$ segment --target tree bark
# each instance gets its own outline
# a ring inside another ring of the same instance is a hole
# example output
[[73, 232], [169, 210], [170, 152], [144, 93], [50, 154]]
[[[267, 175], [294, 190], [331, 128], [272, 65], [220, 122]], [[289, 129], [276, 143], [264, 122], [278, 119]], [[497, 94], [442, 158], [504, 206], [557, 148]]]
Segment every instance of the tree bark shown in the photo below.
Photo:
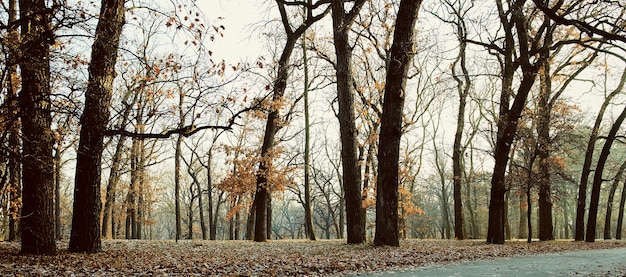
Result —
[[310, 125], [309, 102], [309, 81], [308, 62], [306, 44], [306, 32], [302, 37], [302, 49], [304, 68], [304, 106], [305, 126], [304, 167], [304, 194], [305, 224], [307, 236], [310, 240], [316, 240], [312, 217], [311, 198], [310, 171]]
[[51, 30], [50, 15], [44, 0], [20, 0], [21, 36], [22, 42], [21, 51], [27, 54], [20, 60], [20, 67], [22, 78], [22, 87], [19, 99], [19, 103], [23, 141], [22, 158], [23, 172], [29, 173], [22, 176], [23, 190], [22, 198], [23, 202], [21, 217], [21, 254], [54, 255], [57, 251], [54, 235], [54, 186], [53, 159], [52, 154], [54, 141], [51, 129], [50, 68], [49, 44], [54, 42], [53, 34]]
[[[122, 156], [125, 142], [128, 137], [124, 135], [120, 135], [111, 163], [111, 167], [107, 183], [102, 224], [102, 237], [115, 239], [115, 212], [114, 210], [117, 192], [117, 185], [120, 179], [120, 173], [122, 165]], [[128, 91], [123, 102], [125, 107], [122, 116], [120, 126], [125, 126], [128, 124], [131, 110], [131, 106], [126, 103], [126, 100], [132, 93], [133, 97], [132, 103], [136, 102], [139, 94]]]
[[[523, 13], [524, 1], [514, 2], [511, 7], [509, 20], [509, 12], [504, 11], [501, 1], [497, 1], [500, 19], [506, 33], [504, 51], [504, 63], [502, 87], [495, 152], [495, 164], [491, 181], [489, 212], [489, 221], [487, 239], [487, 243], [504, 244], [505, 203], [504, 196], [506, 190], [505, 183], [506, 168], [509, 158], [509, 154], [517, 129], [519, 119], [529, 93], [533, 86], [538, 69], [537, 62], [532, 65], [530, 53], [526, 21]], [[519, 64], [523, 74], [516, 93], [512, 92], [513, 77]], [[516, 46], [513, 31], [514, 27], [518, 43]], [[519, 47], [519, 53], [514, 55], [515, 47]], [[514, 95], [514, 102], [510, 105], [509, 99]], [[518, 55], [515, 64], [512, 60]], [[543, 51], [548, 50], [544, 47]]]
[[96, 30], [95, 39], [92, 50], [91, 62], [89, 66], [89, 80], [86, 95], [85, 108], [81, 120], [80, 139], [77, 156], [71, 238], [69, 244], [69, 251], [74, 252], [80, 252], [95, 253], [101, 251], [100, 223], [101, 201], [100, 194], [102, 153], [104, 146], [103, 141], [110, 114], [109, 110], [115, 75], [115, 66], [117, 59], [117, 51], [124, 21], [124, 0], [103, 1], [101, 5], [100, 16]]
[[[463, 223], [462, 185], [463, 165], [463, 154], [464, 150], [462, 146], [463, 131], [465, 124], [465, 114], [467, 99], [471, 86], [471, 82], [466, 64], [466, 51], [467, 45], [464, 24], [461, 17], [457, 23], [457, 34], [459, 41], [459, 53], [452, 68], [453, 77], [457, 83], [457, 90], [459, 97], [459, 105], [457, 115], [457, 123], [453, 145], [453, 154], [452, 158], [453, 164], [453, 190], [454, 208], [455, 238], [459, 240], [464, 240]], [[456, 74], [456, 65], [459, 64], [464, 78], [462, 81]]]
[[618, 215], [618, 219], [616, 229], [616, 239], [621, 240], [622, 238], [622, 232], [623, 224], [624, 212], [626, 201], [626, 182], [623, 182], [623, 183], [620, 200], [619, 210]]
[[[538, 113], [536, 129], [537, 131], [537, 141], [538, 175], [539, 197], [538, 201], [539, 213], [539, 240], [542, 241], [554, 240], [554, 229], [552, 215], [551, 184], [550, 177], [550, 169], [551, 165], [550, 158], [551, 141], [550, 134], [550, 130], [551, 114], [552, 108], [550, 104], [550, 96], [552, 92], [550, 62], [549, 57], [550, 51], [543, 51], [540, 64], [539, 74], [540, 84], [540, 89], [537, 104]], [[543, 45], [551, 45], [551, 35], [547, 35]]]
[[575, 241], [583, 241], [585, 238], [584, 218], [585, 216], [587, 196], [587, 187], [592, 165], [596, 142], [598, 134], [603, 118], [604, 114], [612, 99], [621, 92], [626, 82], [626, 68], [622, 74], [619, 85], [605, 98], [599, 110], [591, 132], [585, 153], [585, 158], [582, 169], [578, 192], [575, 234]]
[[[257, 180], [255, 196], [256, 214], [255, 221], [254, 240], [258, 242], [263, 242], [267, 240], [270, 231], [268, 227], [270, 224], [268, 214], [269, 206], [267, 200], [270, 196], [270, 190], [268, 182], [268, 174], [271, 167], [271, 162], [272, 158], [270, 153], [274, 145], [274, 139], [279, 127], [280, 116], [278, 108], [272, 107], [268, 115], [261, 150], [261, 160], [257, 174]], [[301, 35], [314, 23], [322, 18], [326, 13], [316, 16], [312, 16], [312, 10], [307, 7], [307, 16], [303, 23], [295, 30], [291, 27], [284, 3], [281, 1], [276, 1], [279, 9], [284, 30], [287, 36], [287, 40], [284, 46], [278, 62], [277, 75], [273, 85], [273, 92], [272, 101], [277, 102], [281, 101], [285, 92], [288, 76], [289, 78], [289, 60], [296, 44]], [[308, 1], [309, 7], [312, 1]]]
[[355, 19], [365, 2], [364, 0], [355, 0], [352, 7], [347, 13], [344, 7], [345, 0], [333, 0], [331, 4], [332, 8], [333, 36], [336, 58], [336, 79], [339, 111], [338, 115], [340, 131], [344, 194], [347, 228], [347, 243], [352, 244], [364, 243], [366, 239], [365, 226], [365, 221], [362, 215], [363, 211], [361, 200], [361, 173], [359, 169], [357, 151], [357, 135], [355, 114], [351, 58], [353, 50], [349, 44], [349, 37], [350, 29]]
[[604, 236], [604, 240], [608, 240], [612, 239], [611, 232], [612, 211], [613, 207], [613, 202], [616, 190], [617, 190], [618, 185], [622, 180], [622, 176], [625, 169], [626, 171], [626, 161], [620, 167], [616, 173], [609, 192], [607, 201], [605, 217]]
[[609, 155], [612, 144], [616, 138], [616, 135], [626, 116], [626, 106], [613, 124], [602, 149], [595, 168], [590, 202], [589, 213], [587, 224], [585, 242], [594, 242], [596, 234], [596, 225], [600, 194], [602, 182], [604, 181], [602, 177], [604, 168]]
[[401, 0], [395, 26], [393, 43], [391, 47], [391, 56], [387, 73], [380, 133], [378, 159], [379, 157], [376, 202], [376, 224], [375, 245], [399, 246], [398, 213], [398, 182], [400, 141], [402, 133], [404, 98], [406, 94], [406, 82], [409, 68], [413, 57], [415, 53], [414, 44], [415, 25], [417, 21], [421, 0]]
[[[8, 241], [16, 241], [19, 237], [19, 230], [18, 230], [20, 210], [22, 205], [21, 168], [20, 143], [21, 145], [20, 131], [19, 107], [17, 94], [20, 89], [20, 77], [18, 71], [19, 44], [20, 40], [17, 25], [13, 28], [9, 29], [7, 36], [8, 46], [7, 68], [6, 89], [6, 107], [8, 118], [4, 119], [9, 123], [8, 154], [8, 160], [7, 167], [8, 175], [9, 206], [9, 232]], [[9, 0], [8, 21], [11, 24], [17, 20], [17, 0]]]

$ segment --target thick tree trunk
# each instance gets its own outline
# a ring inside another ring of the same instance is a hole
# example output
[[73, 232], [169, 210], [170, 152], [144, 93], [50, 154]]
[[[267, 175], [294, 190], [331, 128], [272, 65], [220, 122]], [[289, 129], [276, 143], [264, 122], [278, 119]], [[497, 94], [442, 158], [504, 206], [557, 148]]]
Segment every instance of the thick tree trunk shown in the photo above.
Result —
[[616, 135], [626, 116], [626, 106], [613, 124], [605, 142], [597, 162], [596, 168], [595, 168], [590, 202], [589, 213], [587, 224], [585, 241], [594, 243], [596, 234], [596, 225], [600, 194], [601, 186], [603, 181], [602, 177], [604, 168], [612, 145], [616, 137]]
[[376, 231], [374, 243], [380, 245], [399, 246], [398, 213], [398, 182], [400, 141], [402, 133], [404, 100], [406, 93], [406, 82], [409, 68], [413, 57], [415, 53], [414, 44], [415, 25], [417, 21], [421, 0], [401, 0], [395, 26], [393, 43], [391, 47], [391, 56], [387, 73], [380, 133], [378, 159], [379, 157], [376, 202]]
[[[503, 77], [496, 144], [495, 149], [495, 164], [491, 181], [491, 187], [489, 211], [489, 222], [487, 238], [487, 243], [504, 244], [505, 205], [504, 196], [506, 190], [505, 183], [506, 167], [508, 162], [510, 149], [516, 134], [518, 122], [525, 105], [529, 93], [535, 81], [538, 70], [538, 66], [532, 63], [528, 47], [529, 42], [523, 10], [524, 1], [515, 2], [510, 11], [512, 21], [508, 21], [509, 13], [503, 12], [502, 1], [497, 1], [501, 21], [506, 33]], [[513, 77], [518, 64], [513, 62], [513, 52], [517, 46], [521, 47], [517, 60], [522, 71], [523, 75], [516, 93], [512, 94]], [[514, 26], [517, 37], [519, 46], [514, 43], [513, 30]], [[514, 94], [514, 100], [511, 106], [509, 100]], [[543, 51], [548, 50], [544, 47]]]
[[81, 119], [80, 139], [77, 156], [71, 238], [69, 244], [69, 251], [74, 252], [80, 252], [95, 253], [101, 250], [100, 224], [101, 200], [100, 194], [101, 176], [101, 164], [104, 134], [108, 123], [110, 114], [109, 110], [115, 75], [115, 66], [117, 59], [117, 51], [124, 21], [124, 0], [103, 1], [101, 5], [100, 16], [92, 49], [91, 62], [89, 66], [89, 80], [86, 93], [85, 109]]
[[21, 60], [20, 68], [22, 79], [22, 87], [19, 98], [23, 140], [22, 157], [23, 172], [28, 172], [22, 176], [23, 189], [22, 202], [21, 231], [22, 235], [21, 246], [21, 253], [25, 254], [50, 255], [56, 254], [57, 250], [54, 235], [54, 184], [53, 159], [52, 154], [54, 141], [51, 129], [50, 70], [49, 44], [54, 42], [50, 24], [50, 15], [44, 0], [20, 0], [20, 11], [22, 38], [22, 45], [21, 50], [28, 56]]
[[352, 86], [352, 67], [351, 63], [352, 49], [349, 43], [349, 35], [351, 26], [365, 1], [361, 0], [355, 1], [350, 11], [346, 13], [344, 6], [344, 0], [334, 0], [331, 4], [332, 8], [333, 36], [336, 58], [336, 78], [339, 110], [338, 115], [340, 130], [342, 164], [345, 207], [347, 226], [347, 243], [352, 244], [364, 243], [366, 239], [365, 224], [361, 199], [361, 173], [359, 169], [357, 153], [357, 136], [354, 101], [354, 96]]

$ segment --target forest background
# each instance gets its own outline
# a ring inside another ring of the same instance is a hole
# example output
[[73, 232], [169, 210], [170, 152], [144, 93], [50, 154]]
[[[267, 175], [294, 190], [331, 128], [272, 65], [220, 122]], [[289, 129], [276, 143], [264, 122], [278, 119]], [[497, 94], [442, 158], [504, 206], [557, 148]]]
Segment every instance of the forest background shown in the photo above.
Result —
[[[574, 1], [443, 1], [438, 3], [415, 1], [228, 1], [102, 1], [3, 1], [2, 154], [0, 169], [3, 192], [3, 232], [9, 241], [22, 236], [22, 252], [55, 252], [50, 239], [70, 238], [70, 251], [98, 252], [101, 238], [152, 239], [226, 239], [339, 238], [357, 244], [376, 237], [377, 244], [397, 244], [397, 238], [480, 238], [496, 244], [512, 238], [550, 240], [561, 238], [592, 241], [598, 238], [621, 238], [625, 198], [622, 175], [625, 168], [622, 138], [625, 32], [624, 6], [616, 1], [588, 2]], [[397, 135], [397, 158], [381, 158], [384, 148]], [[389, 92], [397, 91], [401, 104], [385, 108]], [[399, 122], [388, 130], [385, 117], [399, 110]], [[400, 16], [403, 4], [409, 7], [416, 23]], [[396, 60], [407, 66], [392, 74]], [[390, 161], [396, 161], [396, 170], [384, 170]], [[241, 9], [249, 11], [242, 16], [232, 16]], [[235, 5], [236, 11], [215, 7]], [[377, 214], [382, 211], [392, 211], [391, 217]], [[619, 198], [619, 212], [611, 212]]]

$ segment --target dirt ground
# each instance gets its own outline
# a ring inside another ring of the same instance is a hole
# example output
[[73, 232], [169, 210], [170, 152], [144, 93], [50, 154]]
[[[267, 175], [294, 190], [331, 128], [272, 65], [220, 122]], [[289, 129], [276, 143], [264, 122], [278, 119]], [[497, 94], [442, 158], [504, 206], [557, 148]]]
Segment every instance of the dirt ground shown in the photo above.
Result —
[[[400, 247], [376, 247], [371, 244], [347, 245], [344, 240], [279, 240], [260, 243], [248, 241], [216, 241], [188, 240], [184, 241], [104, 240], [102, 252], [95, 254], [68, 253], [66, 240], [58, 243], [59, 255], [51, 256], [18, 255], [20, 244], [16, 242], [0, 242], [0, 276], [340, 276], [366, 274], [397, 276], [535, 276], [584, 275], [615, 276], [620, 274], [626, 259], [626, 241], [599, 241], [592, 243], [561, 241], [528, 243], [512, 241], [502, 245], [487, 244], [481, 240], [403, 240]], [[600, 249], [616, 249], [608, 252], [595, 252]], [[562, 253], [553, 256], [547, 253]]]

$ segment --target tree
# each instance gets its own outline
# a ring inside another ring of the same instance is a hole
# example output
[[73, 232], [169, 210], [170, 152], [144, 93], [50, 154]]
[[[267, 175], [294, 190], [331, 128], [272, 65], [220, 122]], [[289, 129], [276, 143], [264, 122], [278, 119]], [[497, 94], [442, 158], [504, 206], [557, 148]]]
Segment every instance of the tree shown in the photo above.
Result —
[[622, 176], [626, 167], [626, 161], [620, 167], [614, 177], [610, 190], [607, 201], [605, 217], [604, 234], [604, 239], [609, 240], [612, 238], [611, 233], [611, 226], [613, 206], [613, 202], [616, 191], [619, 183], [623, 181]]
[[305, 222], [307, 237], [311, 240], [316, 240], [312, 217], [311, 191], [310, 176], [310, 124], [309, 101], [309, 80], [308, 61], [306, 45], [306, 31], [302, 37], [302, 42], [304, 70], [304, 88], [303, 92], [304, 96], [304, 105], [305, 127], [304, 163], [304, 191], [305, 189], [304, 198]]
[[[7, 163], [8, 179], [7, 187], [10, 194], [9, 229], [9, 234], [8, 241], [15, 241], [18, 237], [19, 214], [21, 205], [21, 192], [22, 188], [20, 182], [21, 178], [20, 147], [21, 143], [20, 134], [20, 127], [18, 101], [18, 92], [20, 88], [20, 77], [17, 70], [19, 53], [19, 37], [18, 26], [16, 25], [10, 29], [7, 36], [8, 46], [7, 64], [6, 93], [6, 115], [4, 120], [8, 126], [9, 131], [8, 138], [8, 161]], [[10, 0], [8, 8], [8, 23], [13, 24], [17, 19], [17, 0]]]
[[406, 94], [406, 83], [408, 72], [415, 50], [414, 42], [415, 26], [422, 1], [418, 0], [402, 0], [399, 5], [394, 34], [394, 38], [391, 50], [391, 55], [387, 74], [380, 134], [378, 158], [379, 157], [376, 202], [376, 234], [374, 244], [381, 245], [399, 246], [398, 213], [398, 181], [400, 140], [402, 133], [404, 98]]
[[[459, 104], [457, 114], [457, 124], [454, 137], [452, 158], [453, 166], [453, 188], [454, 210], [454, 227], [455, 239], [464, 240], [464, 231], [462, 192], [464, 167], [463, 154], [466, 150], [463, 146], [463, 135], [466, 119], [467, 99], [472, 87], [472, 83], [467, 66], [468, 31], [465, 16], [473, 6], [473, 2], [469, 3], [461, 1], [457, 3], [448, 1], [444, 1], [444, 5], [445, 9], [452, 19], [444, 19], [440, 17], [445, 13], [435, 15], [445, 22], [452, 24], [459, 44], [458, 53], [451, 67], [452, 77], [457, 84], [457, 93], [459, 97]], [[469, 4], [469, 8], [464, 6]], [[458, 69], [462, 72], [457, 73]]]
[[585, 153], [584, 163], [582, 167], [578, 193], [575, 234], [574, 240], [581, 241], [585, 239], [584, 221], [587, 201], [587, 187], [594, 155], [596, 142], [597, 141], [600, 128], [605, 113], [613, 98], [621, 92], [626, 82], [626, 68], [623, 72], [618, 85], [613, 91], [606, 96], [596, 116], [587, 145]]
[[361, 175], [358, 164], [355, 116], [351, 58], [352, 54], [352, 49], [349, 44], [349, 35], [352, 24], [366, 1], [362, 0], [355, 0], [350, 10], [345, 10], [345, 0], [332, 0], [331, 5], [332, 9], [333, 37], [336, 59], [336, 79], [339, 108], [338, 116], [340, 128], [342, 169], [343, 169], [343, 180], [347, 227], [347, 242], [352, 245], [365, 242], [365, 219], [363, 215], [361, 199]]
[[21, 49], [20, 68], [22, 79], [22, 87], [19, 97], [19, 104], [23, 139], [22, 158], [23, 171], [29, 173], [22, 176], [23, 190], [23, 200], [21, 224], [22, 239], [21, 250], [22, 254], [54, 255], [57, 251], [54, 234], [54, 224], [53, 201], [54, 196], [53, 161], [52, 153], [54, 140], [51, 129], [50, 97], [51, 93], [50, 80], [50, 65], [49, 44], [54, 41], [50, 20], [51, 16], [45, 0], [19, 0], [19, 6], [21, 25]]
[[626, 117], [626, 106], [616, 119], [611, 128], [599, 156], [594, 173], [589, 210], [589, 214], [587, 223], [585, 241], [588, 242], [594, 242], [596, 234], [596, 225], [599, 202], [601, 186], [603, 181], [603, 173], [606, 162], [610, 153], [611, 147], [616, 138], [617, 133]]
[[[306, 3], [276, 1], [281, 16], [281, 20], [287, 39], [278, 62], [277, 77], [274, 79], [272, 101], [274, 104], [270, 106], [261, 149], [261, 159], [257, 175], [257, 186], [254, 200], [255, 210], [255, 225], [254, 240], [260, 242], [266, 241], [268, 233], [268, 199], [270, 196], [270, 189], [268, 181], [268, 172], [272, 166], [271, 163], [271, 151], [275, 144], [274, 139], [279, 127], [279, 112], [280, 102], [283, 98], [289, 74], [289, 60], [297, 42], [300, 37], [311, 25], [324, 17], [329, 12], [327, 7], [320, 15], [313, 15], [313, 10], [324, 3], [318, 2], [314, 3], [310, 0]], [[289, 3], [292, 5], [304, 5], [307, 10], [307, 14], [306, 18], [295, 30], [290, 22], [286, 7]]]
[[[542, 37], [546, 35], [549, 24], [545, 21], [540, 25], [540, 29], [529, 35], [529, 18], [524, 14], [526, 1], [516, 1], [505, 7], [503, 1], [496, 1], [500, 22], [504, 32], [503, 47], [496, 47], [502, 56], [502, 78], [496, 141], [494, 157], [495, 164], [491, 181], [491, 188], [489, 210], [489, 222], [487, 238], [487, 243], [503, 244], [505, 240], [504, 236], [505, 210], [505, 175], [511, 147], [517, 128], [519, 118], [526, 104], [526, 100], [536, 78], [542, 56], [536, 57], [540, 52], [549, 50]], [[519, 69], [523, 74], [515, 93], [513, 87], [515, 74]], [[515, 99], [512, 103], [511, 98]]]
[[86, 93], [85, 109], [81, 118], [81, 132], [77, 160], [74, 195], [74, 202], [72, 222], [72, 231], [69, 246], [70, 252], [80, 252], [95, 253], [101, 251], [100, 226], [101, 200], [100, 196], [101, 168], [104, 134], [109, 121], [113, 82], [115, 78], [115, 67], [119, 42], [124, 22], [124, 0], [106, 1], [102, 0], [101, 4], [100, 17], [96, 30], [89, 71], [90, 76]]

